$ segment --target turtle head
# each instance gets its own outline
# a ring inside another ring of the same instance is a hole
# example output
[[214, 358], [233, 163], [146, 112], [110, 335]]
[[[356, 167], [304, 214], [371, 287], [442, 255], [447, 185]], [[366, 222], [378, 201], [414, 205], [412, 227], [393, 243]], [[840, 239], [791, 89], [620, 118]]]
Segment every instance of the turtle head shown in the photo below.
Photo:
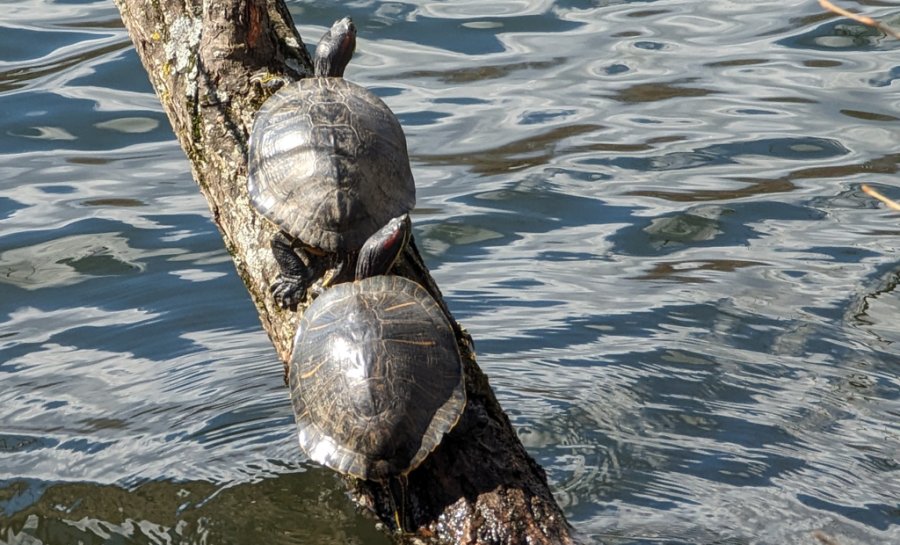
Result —
[[388, 273], [410, 240], [411, 234], [411, 221], [407, 213], [390, 220], [387, 224], [369, 238], [363, 246], [358, 255], [356, 270], [356, 279], [360, 280], [364, 278]]
[[315, 77], [341, 77], [354, 52], [356, 43], [356, 28], [349, 16], [335, 22], [318, 43], [315, 56]]

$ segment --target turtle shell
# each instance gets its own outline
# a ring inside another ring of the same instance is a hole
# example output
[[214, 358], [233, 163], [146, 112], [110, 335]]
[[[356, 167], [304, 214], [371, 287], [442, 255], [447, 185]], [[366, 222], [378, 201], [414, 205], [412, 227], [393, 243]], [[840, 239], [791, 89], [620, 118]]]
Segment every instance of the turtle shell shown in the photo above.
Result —
[[265, 102], [255, 118], [249, 140], [249, 167], [248, 188], [251, 201], [257, 210], [291, 236], [308, 245], [330, 252], [358, 250], [369, 237], [392, 218], [411, 210], [415, 204], [415, 184], [410, 168], [405, 137], [398, 120], [384, 102], [364, 88], [340, 78], [313, 77], [287, 84]]
[[400, 276], [377, 276], [335, 286], [316, 299], [303, 316], [295, 340], [289, 375], [292, 402], [301, 446], [311, 459], [337, 471], [360, 478], [380, 481], [412, 471], [440, 444], [443, 436], [454, 427], [466, 403], [462, 363], [449, 322], [434, 299], [418, 284]]

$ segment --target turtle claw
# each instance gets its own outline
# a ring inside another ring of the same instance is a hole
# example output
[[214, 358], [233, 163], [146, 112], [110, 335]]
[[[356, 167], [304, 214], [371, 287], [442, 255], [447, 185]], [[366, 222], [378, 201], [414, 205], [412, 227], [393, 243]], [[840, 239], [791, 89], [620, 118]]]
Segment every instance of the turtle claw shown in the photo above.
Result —
[[270, 290], [277, 305], [281, 308], [287, 310], [295, 310], [300, 302], [302, 302], [306, 295], [305, 278], [299, 276], [283, 275], [279, 275], [278, 279], [270, 286]]
[[306, 263], [298, 254], [293, 247], [291, 239], [282, 232], [278, 232], [271, 241], [271, 248], [280, 272], [270, 287], [271, 292], [277, 305], [283, 309], [296, 310], [298, 304], [304, 300], [311, 277], [311, 272]]

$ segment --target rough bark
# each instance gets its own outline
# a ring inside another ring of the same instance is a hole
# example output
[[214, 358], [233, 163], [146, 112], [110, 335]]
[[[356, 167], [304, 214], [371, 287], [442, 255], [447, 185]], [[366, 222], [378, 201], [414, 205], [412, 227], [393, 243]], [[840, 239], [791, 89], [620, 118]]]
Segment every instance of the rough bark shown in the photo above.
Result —
[[[300, 312], [281, 311], [267, 291], [278, 270], [268, 245], [275, 229], [251, 208], [246, 189], [246, 144], [254, 114], [269, 93], [250, 78], [263, 73], [299, 78], [311, 73], [308, 55], [281, 0], [115, 0], [132, 40], [182, 146], [191, 162], [193, 174], [210, 206], [212, 216], [258, 310], [262, 324], [282, 361], [287, 363]], [[530, 544], [573, 543], [569, 527], [550, 492], [544, 472], [525, 451], [477, 364], [469, 335], [456, 324], [457, 339], [465, 363], [468, 401], [462, 420], [427, 461], [409, 475], [404, 505], [408, 529], [416, 530], [413, 535], [397, 536], [400, 541], [477, 544]], [[366, 506], [389, 528], [396, 526], [383, 485], [348, 479], [348, 486], [358, 502]], [[441, 295], [413, 242], [394, 271], [422, 283], [442, 305]]]

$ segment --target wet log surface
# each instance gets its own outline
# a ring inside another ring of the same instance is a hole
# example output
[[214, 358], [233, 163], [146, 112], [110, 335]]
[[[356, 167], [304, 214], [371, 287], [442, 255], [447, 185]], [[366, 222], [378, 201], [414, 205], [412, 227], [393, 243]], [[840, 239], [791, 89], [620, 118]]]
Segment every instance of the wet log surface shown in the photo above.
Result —
[[[193, 175], [208, 202], [214, 220], [259, 313], [260, 319], [282, 362], [287, 362], [300, 313], [279, 309], [267, 290], [278, 271], [268, 245], [276, 229], [251, 208], [246, 189], [248, 134], [256, 111], [271, 91], [254, 82], [253, 76], [266, 73], [298, 79], [311, 73], [311, 62], [283, 2], [260, 0], [115, 0], [137, 51], [176, 134], [191, 163]], [[399, 542], [485, 544], [530, 544], [573, 543], [572, 532], [550, 492], [543, 469], [527, 454], [496, 399], [485, 376], [476, 364], [472, 340], [463, 328], [454, 325], [466, 371], [467, 407], [459, 423], [430, 457], [409, 475], [404, 504], [405, 525], [414, 533], [396, 537]], [[395, 529], [394, 517], [384, 485], [347, 478], [348, 487], [356, 501], [367, 508], [388, 528]], [[443, 306], [452, 324], [456, 324], [413, 241], [393, 271], [421, 283]]]

